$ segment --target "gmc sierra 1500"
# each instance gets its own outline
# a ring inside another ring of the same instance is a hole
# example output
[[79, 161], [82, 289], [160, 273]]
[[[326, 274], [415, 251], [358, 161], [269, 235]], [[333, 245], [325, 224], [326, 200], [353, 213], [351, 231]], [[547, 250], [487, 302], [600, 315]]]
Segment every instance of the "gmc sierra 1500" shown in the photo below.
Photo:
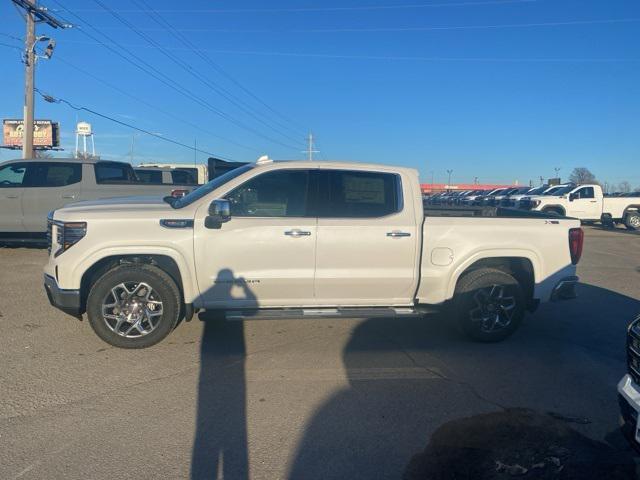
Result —
[[389, 166], [330, 162], [274, 162], [269, 160], [241, 166], [207, 183], [179, 200], [136, 198], [81, 202], [52, 212], [49, 220], [51, 252], [43, 276], [51, 304], [78, 317], [86, 312], [92, 328], [106, 343], [125, 348], [149, 347], [166, 337], [181, 318], [189, 320], [197, 309], [217, 309], [230, 318], [400, 317], [418, 315], [437, 307], [447, 307], [448, 314], [467, 335], [479, 341], [500, 341], [515, 331], [527, 311], [535, 308], [538, 302], [573, 297], [577, 263], [581, 254], [583, 237], [579, 221], [541, 213], [497, 208], [439, 209], [424, 211], [417, 171]]

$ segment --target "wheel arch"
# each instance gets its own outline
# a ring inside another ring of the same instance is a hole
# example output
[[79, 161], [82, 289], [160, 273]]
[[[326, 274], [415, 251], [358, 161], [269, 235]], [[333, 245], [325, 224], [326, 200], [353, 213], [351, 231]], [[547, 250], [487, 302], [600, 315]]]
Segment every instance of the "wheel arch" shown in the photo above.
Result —
[[559, 212], [562, 216], [566, 216], [566, 210], [564, 206], [557, 204], [549, 204], [551, 205], [546, 205], [540, 210], [543, 212], [550, 211], [554, 211]]
[[471, 272], [483, 268], [491, 268], [502, 271], [513, 276], [523, 288], [526, 302], [529, 309], [534, 309], [536, 305], [534, 298], [534, 293], [536, 281], [535, 277], [537, 264], [537, 260], [533, 256], [518, 254], [506, 256], [486, 256], [471, 260], [456, 272], [449, 287], [448, 298], [453, 298], [457, 286], [461, 278]]
[[[86, 301], [92, 285], [98, 278], [111, 269], [119, 265], [134, 264], [143, 264], [155, 266], [169, 275], [176, 284], [179, 290], [182, 301], [190, 303], [192, 296], [190, 289], [190, 283], [184, 281], [185, 276], [181, 270], [179, 264], [172, 256], [165, 254], [147, 253], [149, 254], [114, 254], [103, 257], [94, 262], [90, 267], [86, 269], [81, 278], [80, 286], [81, 306], [83, 313], [86, 309]], [[185, 285], [187, 288], [185, 292]]]

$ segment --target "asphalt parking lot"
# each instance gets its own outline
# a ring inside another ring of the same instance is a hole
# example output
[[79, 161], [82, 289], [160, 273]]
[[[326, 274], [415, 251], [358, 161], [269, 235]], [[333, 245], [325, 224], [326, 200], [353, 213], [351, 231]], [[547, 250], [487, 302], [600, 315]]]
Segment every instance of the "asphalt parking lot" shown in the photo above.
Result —
[[422, 320], [331, 320], [223, 322], [204, 318], [183, 324], [161, 345], [142, 351], [117, 350], [99, 341], [86, 322], [80, 322], [50, 307], [42, 288], [41, 271], [46, 255], [45, 250], [0, 247], [0, 479], [80, 478], [85, 479], [140, 478], [309, 479], [402, 478], [413, 456], [424, 450], [435, 430], [447, 422], [513, 407], [556, 413], [583, 435], [623, 453], [629, 450], [618, 430], [617, 382], [625, 372], [625, 336], [627, 324], [640, 312], [640, 237], [622, 230], [610, 231], [586, 227], [585, 250], [578, 271], [581, 278], [578, 300], [543, 305], [514, 336], [501, 344], [470, 344], [445, 327], [438, 314]]

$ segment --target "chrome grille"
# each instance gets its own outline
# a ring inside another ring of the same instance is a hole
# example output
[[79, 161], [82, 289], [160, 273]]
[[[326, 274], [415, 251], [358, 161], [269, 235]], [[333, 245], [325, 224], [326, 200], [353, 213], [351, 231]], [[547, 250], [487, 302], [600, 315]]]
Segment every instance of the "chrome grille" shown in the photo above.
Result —
[[640, 316], [629, 327], [627, 339], [627, 352], [628, 370], [635, 383], [640, 384]]
[[47, 226], [46, 237], [48, 253], [50, 254], [51, 253], [52, 245], [52, 236], [53, 216], [53, 212], [50, 212], [47, 217]]

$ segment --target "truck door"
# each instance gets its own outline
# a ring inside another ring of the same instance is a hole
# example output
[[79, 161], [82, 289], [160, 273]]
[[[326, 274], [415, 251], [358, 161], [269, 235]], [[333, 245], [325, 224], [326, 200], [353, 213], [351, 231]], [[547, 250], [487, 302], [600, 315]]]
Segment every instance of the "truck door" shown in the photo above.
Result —
[[24, 232], [22, 209], [21, 203], [23, 192], [23, 182], [26, 170], [26, 162], [15, 162], [0, 167], [0, 233], [13, 232]]
[[80, 194], [80, 183], [82, 179], [82, 164], [78, 162], [32, 162], [28, 163], [24, 184], [24, 192], [22, 198], [22, 206], [25, 230], [29, 232], [41, 233], [46, 231], [47, 214], [51, 211], [62, 207], [67, 204], [78, 201]]
[[573, 191], [570, 195], [573, 200], [569, 202], [568, 207], [567, 216], [576, 216], [574, 217], [584, 220], [595, 220], [600, 219], [602, 211], [602, 198], [598, 199], [596, 197], [594, 186], [584, 186]]
[[224, 223], [218, 229], [206, 228], [205, 221], [209, 205], [204, 204], [198, 208], [194, 223], [194, 245], [196, 274], [202, 302], [207, 308], [247, 308], [314, 305], [313, 289], [315, 261], [316, 227], [317, 220], [311, 208], [315, 200], [316, 184], [313, 170], [283, 168], [260, 173], [223, 195], [230, 203], [230, 220]]
[[321, 169], [320, 174], [320, 185], [318, 205], [318, 232], [316, 258], [315, 294], [317, 303], [327, 305], [405, 305], [412, 302], [416, 286], [416, 269], [420, 236], [414, 210], [413, 194], [409, 185], [403, 186], [400, 175], [394, 173], [331, 169]]

